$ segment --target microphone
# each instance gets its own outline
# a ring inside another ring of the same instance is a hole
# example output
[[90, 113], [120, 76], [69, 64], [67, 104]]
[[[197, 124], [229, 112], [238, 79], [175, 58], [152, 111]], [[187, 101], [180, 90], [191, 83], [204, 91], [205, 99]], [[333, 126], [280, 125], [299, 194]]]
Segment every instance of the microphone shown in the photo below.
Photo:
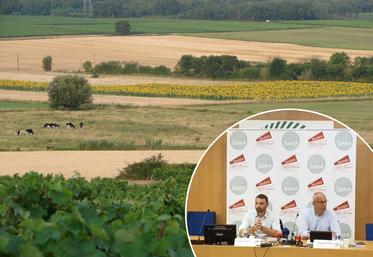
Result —
[[200, 229], [198, 235], [198, 241], [200, 241], [200, 235], [204, 226], [204, 223], [206, 219], [208, 214], [209, 214], [210, 210], [209, 208], [204, 216], [203, 220], [202, 221]]
[[297, 218], [299, 217], [299, 213], [297, 213], [294, 221], [294, 224], [291, 235], [291, 239], [293, 240], [295, 232]]
[[288, 228], [284, 227], [283, 224], [282, 220], [280, 219], [279, 218], [280, 227], [282, 235], [282, 238], [288, 238], [288, 236], [290, 232], [289, 232]]

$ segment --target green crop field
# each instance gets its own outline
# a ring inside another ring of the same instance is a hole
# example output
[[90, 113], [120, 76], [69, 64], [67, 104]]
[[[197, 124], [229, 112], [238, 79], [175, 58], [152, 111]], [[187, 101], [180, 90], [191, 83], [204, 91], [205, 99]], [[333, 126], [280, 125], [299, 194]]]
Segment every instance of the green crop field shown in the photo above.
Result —
[[325, 27], [321, 28], [300, 29], [292, 30], [278, 30], [266, 31], [234, 32], [212, 33], [206, 33], [200, 34], [196, 33], [187, 35], [194, 36], [224, 39], [239, 40], [252, 41], [269, 42], [288, 43], [309, 46], [320, 47], [339, 48], [350, 49], [369, 50], [373, 50], [373, 28], [367, 29], [343, 27]]
[[[21, 111], [5, 110], [0, 110], [0, 124], [3, 132], [0, 136], [0, 146], [2, 151], [15, 150], [119, 150], [164, 149], [206, 149], [211, 142], [226, 129], [238, 121], [253, 114], [263, 111], [280, 108], [302, 108], [317, 111], [331, 116], [343, 122], [365, 137], [369, 143], [373, 145], [373, 114], [370, 110], [373, 103], [373, 99], [364, 101], [341, 101], [319, 102], [274, 103], [237, 104], [176, 107], [140, 107], [118, 106], [98, 106], [77, 111], [54, 111], [47, 109], [42, 110], [37, 106], [29, 105], [29, 108]], [[67, 122], [79, 123], [81, 121], [85, 122], [85, 129], [67, 130], [63, 125]], [[35, 136], [16, 136], [15, 129], [25, 129], [31, 127], [35, 132]], [[56, 122], [61, 125], [60, 129], [43, 129], [42, 125], [47, 122]]]
[[[0, 37], [46, 36], [65, 35], [105, 34], [115, 34], [114, 23], [122, 19], [115, 18], [96, 19], [88, 18], [81, 18], [46, 16], [18, 16], [0, 15]], [[131, 30], [134, 34], [143, 33], [155, 34], [176, 33], [191, 33], [214, 32], [239, 31], [271, 30], [286, 29], [294, 29], [314, 27], [313, 25], [278, 22], [269, 23], [261, 22], [229, 21], [190, 20], [178, 19], [152, 18], [130, 18]]]

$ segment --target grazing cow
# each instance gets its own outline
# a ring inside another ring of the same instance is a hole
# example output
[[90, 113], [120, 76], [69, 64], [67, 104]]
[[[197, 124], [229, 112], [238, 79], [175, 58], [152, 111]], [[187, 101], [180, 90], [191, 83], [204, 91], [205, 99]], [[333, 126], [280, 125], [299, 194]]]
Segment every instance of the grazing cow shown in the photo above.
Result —
[[33, 135], [34, 133], [33, 129], [29, 128], [25, 130], [27, 135]]
[[45, 123], [43, 127], [44, 128], [49, 128], [47, 129], [54, 128], [59, 128], [59, 124], [55, 123]]
[[18, 137], [20, 134], [20, 129], [16, 129], [16, 133]]
[[79, 127], [82, 128], [84, 127], [84, 123], [82, 122], [80, 122]]
[[75, 129], [75, 125], [73, 123], [69, 122], [67, 123], [66, 124], [66, 128], [70, 128]]

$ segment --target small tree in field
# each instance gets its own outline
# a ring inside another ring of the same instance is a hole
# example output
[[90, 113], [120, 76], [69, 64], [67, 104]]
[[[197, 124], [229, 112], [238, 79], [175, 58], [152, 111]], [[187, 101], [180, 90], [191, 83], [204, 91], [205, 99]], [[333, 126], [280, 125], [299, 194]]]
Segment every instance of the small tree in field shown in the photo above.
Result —
[[130, 23], [128, 21], [124, 20], [123, 21], [119, 21], [115, 23], [115, 30], [117, 34], [122, 35], [128, 35], [130, 33], [131, 27]]
[[64, 75], [55, 77], [48, 85], [48, 90], [49, 102], [52, 108], [62, 108], [77, 109], [81, 104], [88, 103], [92, 103], [92, 91], [91, 87], [88, 82], [84, 77], [76, 75]]
[[42, 66], [44, 71], [51, 71], [52, 69], [52, 57], [48, 55], [49, 56], [45, 56], [42, 61]]

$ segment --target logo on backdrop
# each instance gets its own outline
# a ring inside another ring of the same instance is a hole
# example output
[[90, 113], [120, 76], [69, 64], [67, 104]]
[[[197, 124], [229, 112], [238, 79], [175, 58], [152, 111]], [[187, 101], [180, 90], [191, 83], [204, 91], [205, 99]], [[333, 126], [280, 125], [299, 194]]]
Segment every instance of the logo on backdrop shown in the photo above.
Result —
[[325, 142], [325, 138], [326, 139], [323, 132], [320, 132], [316, 134], [315, 135], [308, 139], [308, 142], [312, 144], [318, 143]]
[[230, 188], [233, 193], [237, 195], [240, 195], [246, 192], [247, 188], [247, 182], [245, 178], [241, 176], [236, 176], [232, 178], [230, 182]]
[[297, 209], [297, 204], [295, 200], [292, 200], [281, 207], [281, 211], [287, 211]]
[[297, 133], [290, 131], [288, 132], [286, 132], [282, 137], [282, 144], [284, 148], [290, 151], [294, 150], [299, 146], [300, 140], [299, 136]]
[[326, 187], [322, 178], [321, 176], [320, 178], [319, 178], [311, 183], [307, 186], [309, 190], [325, 190], [326, 188]]
[[259, 172], [263, 173], [267, 173], [268, 172], [272, 169], [273, 165], [273, 161], [270, 155], [266, 154], [260, 154], [256, 159], [256, 163], [255, 161], [256, 168]]
[[342, 178], [338, 178], [335, 183], [334, 186], [335, 193], [339, 196], [344, 197], [350, 194], [352, 190], [352, 184], [351, 180], [345, 177], [340, 177]]
[[338, 133], [335, 138], [335, 144], [338, 149], [342, 151], [346, 151], [346, 150], [350, 149], [353, 143], [353, 137], [350, 132], [345, 131], [341, 131], [343, 132]]
[[270, 141], [272, 138], [272, 136], [270, 132], [267, 132], [265, 133], [257, 138], [256, 137], [256, 142], [258, 143], [262, 143]]
[[298, 168], [299, 166], [298, 160], [295, 154], [291, 156], [285, 160], [281, 162], [283, 168]]
[[352, 230], [350, 226], [346, 223], [340, 223], [341, 234], [341, 238], [344, 239], [350, 239], [352, 235]]
[[246, 164], [247, 162], [245, 157], [244, 154], [240, 154], [240, 155], [236, 157], [229, 162], [230, 165], [233, 165]]
[[268, 189], [272, 186], [272, 182], [270, 177], [268, 177], [262, 180], [257, 183], [256, 184], [256, 188], [259, 189], [266, 189], [264, 188]]
[[297, 179], [293, 177], [286, 177], [282, 182], [281, 188], [282, 188], [283, 193], [284, 193], [289, 196], [295, 195], [298, 192], [299, 188], [299, 183]]
[[229, 206], [229, 209], [232, 210], [241, 208], [246, 206], [244, 200], [245, 199], [242, 199], [238, 201]]
[[340, 167], [351, 163], [351, 161], [349, 155], [346, 155], [344, 156], [338, 160], [334, 162], [334, 166], [336, 167]]
[[334, 206], [333, 211], [337, 212], [338, 213], [343, 212], [349, 210], [350, 210], [350, 206], [348, 201], [345, 201], [343, 202], [335, 207]]
[[230, 143], [233, 148], [237, 150], [241, 150], [245, 148], [248, 142], [247, 137], [245, 133], [241, 131], [236, 131], [232, 133], [230, 137]]
[[323, 156], [322, 156], [318, 154], [314, 154], [316, 155], [312, 155], [308, 160], [307, 164], [308, 168], [312, 173], [316, 174], [320, 173], [324, 170], [326, 166], [326, 162]]

